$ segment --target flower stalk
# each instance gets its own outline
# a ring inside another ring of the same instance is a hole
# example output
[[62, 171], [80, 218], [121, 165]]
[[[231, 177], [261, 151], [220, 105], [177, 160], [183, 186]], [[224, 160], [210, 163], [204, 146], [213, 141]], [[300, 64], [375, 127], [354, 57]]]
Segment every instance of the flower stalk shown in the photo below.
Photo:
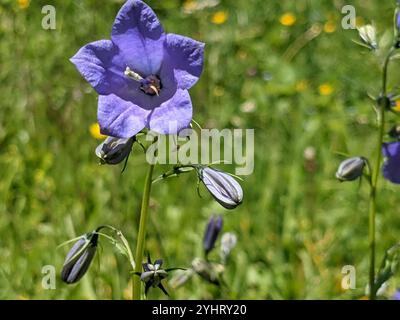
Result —
[[[149, 208], [150, 195], [151, 191], [153, 171], [154, 169], [154, 165], [150, 163], [146, 176], [144, 186], [141, 208], [140, 217], [139, 229], [137, 238], [136, 255], [136, 263], [135, 272], [141, 272], [143, 258], [145, 239], [147, 219]], [[133, 281], [132, 296], [134, 300], [141, 300], [141, 283], [140, 278], [136, 277], [133, 274], [132, 279]]]
[[371, 175], [370, 185], [369, 206], [369, 247], [370, 251], [369, 264], [369, 288], [370, 300], [374, 300], [376, 297], [376, 290], [379, 288], [375, 288], [375, 264], [376, 256], [375, 258], [376, 244], [376, 213], [377, 189], [382, 158], [382, 148], [385, 130], [385, 113], [389, 106], [390, 101], [387, 97], [387, 88], [388, 68], [390, 60], [395, 50], [394, 46], [388, 53], [384, 61], [382, 77], [382, 95], [380, 99], [378, 99], [377, 105], [378, 109], [377, 112], [378, 134], [377, 144], [375, 152], [376, 152], [376, 156], [374, 166]]

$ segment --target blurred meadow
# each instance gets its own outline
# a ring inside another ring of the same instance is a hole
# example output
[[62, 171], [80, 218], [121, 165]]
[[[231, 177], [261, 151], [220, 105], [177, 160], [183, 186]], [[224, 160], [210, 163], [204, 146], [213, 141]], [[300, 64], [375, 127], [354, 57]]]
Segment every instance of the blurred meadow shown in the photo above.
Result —
[[[205, 226], [211, 214], [224, 214], [224, 230], [236, 233], [238, 241], [224, 275], [229, 289], [223, 291], [194, 277], [181, 288], [173, 290], [166, 284], [172, 299], [357, 299], [363, 298], [368, 274], [368, 184], [340, 183], [335, 179], [336, 168], [343, 158], [339, 153], [370, 156], [376, 139], [375, 119], [367, 93], [377, 94], [380, 80], [379, 65], [375, 56], [354, 43], [358, 36], [356, 30], [343, 30], [341, 9], [348, 1], [301, 0], [297, 1], [259, 0], [244, 1], [228, 0], [148, 0], [167, 31], [188, 36], [206, 43], [205, 73], [191, 92], [194, 108], [194, 119], [206, 128], [255, 128], [255, 172], [243, 178], [244, 203], [232, 212], [222, 209], [203, 188], [201, 199], [196, 193], [196, 176], [186, 175], [156, 184], [153, 188], [146, 246], [154, 258], [163, 257], [166, 267], [189, 267], [192, 259], [202, 254], [202, 239]], [[126, 171], [121, 175], [121, 166], [99, 166], [93, 149], [101, 142], [96, 125], [97, 94], [83, 79], [69, 60], [81, 46], [92, 41], [109, 38], [112, 24], [123, 0], [51, 0], [57, 11], [57, 30], [43, 30], [41, 10], [48, 0], [0, 0], [0, 299], [128, 299], [130, 295], [129, 265], [106, 240], [87, 275], [76, 285], [69, 286], [61, 282], [59, 274], [68, 248], [56, 248], [63, 242], [106, 223], [122, 229], [134, 250], [144, 176], [144, 156], [139, 147], [135, 146]], [[382, 180], [383, 190], [378, 199], [377, 234], [377, 265], [386, 249], [400, 240], [399, 188]], [[357, 24], [375, 23], [382, 43], [390, 41], [395, 1], [350, 1], [357, 9]], [[356, 267], [357, 290], [344, 291], [341, 287], [342, 268], [345, 264]], [[57, 273], [57, 290], [45, 290], [42, 286], [42, 268], [46, 265], [55, 265]], [[389, 297], [400, 283], [398, 275], [391, 280], [385, 294]], [[399, 87], [400, 76], [392, 71], [389, 84], [391, 91]], [[149, 293], [150, 299], [165, 299], [160, 289]], [[391, 70], [400, 67], [395, 61]]]

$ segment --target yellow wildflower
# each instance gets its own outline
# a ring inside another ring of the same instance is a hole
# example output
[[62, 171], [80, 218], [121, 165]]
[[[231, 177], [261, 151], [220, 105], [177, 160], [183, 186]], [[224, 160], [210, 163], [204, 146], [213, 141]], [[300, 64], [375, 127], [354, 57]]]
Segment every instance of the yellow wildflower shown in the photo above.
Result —
[[336, 30], [336, 26], [334, 21], [327, 21], [324, 25], [324, 32], [328, 33], [332, 33]]
[[319, 91], [320, 95], [327, 96], [331, 95], [332, 94], [334, 90], [333, 86], [327, 83], [324, 83], [319, 86]]
[[293, 13], [289, 12], [287, 12], [281, 16], [279, 20], [282, 25], [286, 26], [290, 26], [294, 25], [296, 21], [296, 17]]
[[31, 0], [18, 0], [17, 3], [18, 1], [18, 5], [20, 9], [27, 9], [29, 7], [30, 1]]
[[212, 17], [211, 22], [218, 25], [225, 23], [228, 19], [228, 13], [224, 11], [217, 11]]
[[394, 107], [393, 108], [394, 111], [399, 112], [400, 112], [400, 100], [396, 100], [395, 103], [396, 103]]
[[95, 139], [102, 140], [106, 138], [106, 136], [101, 134], [100, 131], [100, 127], [98, 123], [94, 123], [90, 125], [89, 129], [90, 133]]

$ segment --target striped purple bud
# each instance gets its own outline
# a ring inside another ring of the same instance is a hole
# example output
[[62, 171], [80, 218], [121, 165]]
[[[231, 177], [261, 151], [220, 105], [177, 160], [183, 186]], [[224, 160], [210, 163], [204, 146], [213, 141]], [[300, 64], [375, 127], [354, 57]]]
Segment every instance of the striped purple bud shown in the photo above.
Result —
[[339, 167], [336, 173], [336, 178], [342, 182], [345, 181], [352, 181], [357, 179], [362, 176], [364, 168], [366, 163], [366, 159], [362, 157], [353, 157], [343, 161], [339, 166]]
[[206, 228], [204, 235], [203, 243], [203, 247], [206, 255], [207, 257], [208, 254], [215, 246], [216, 241], [220, 232], [221, 232], [223, 225], [223, 221], [222, 216], [220, 216], [216, 217], [212, 216], [209, 221]]
[[205, 166], [201, 166], [197, 168], [199, 177], [202, 182], [207, 189], [217, 202], [221, 204], [224, 208], [229, 209], [233, 209], [242, 203], [243, 199], [243, 191], [239, 183], [230, 175], [224, 172]]
[[83, 236], [76, 242], [67, 255], [62, 269], [61, 276], [62, 281], [68, 284], [72, 284], [77, 282], [84, 276], [88, 269], [95, 255], [97, 247], [98, 239], [98, 235], [95, 231], [87, 234]]

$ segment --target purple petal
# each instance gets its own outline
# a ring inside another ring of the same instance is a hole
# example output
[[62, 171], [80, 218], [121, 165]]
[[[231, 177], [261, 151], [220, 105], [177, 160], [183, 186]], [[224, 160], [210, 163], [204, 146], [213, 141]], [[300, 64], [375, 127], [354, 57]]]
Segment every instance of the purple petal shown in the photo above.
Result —
[[118, 49], [110, 40], [102, 40], [90, 43], [83, 47], [70, 59], [84, 78], [88, 81], [99, 94], [106, 95], [114, 92], [118, 92], [129, 86], [129, 80], [124, 75], [123, 65], [118, 54]]
[[173, 34], [167, 34], [165, 45], [167, 55], [166, 59], [168, 64], [174, 69], [175, 76], [178, 82], [179, 88], [188, 90], [197, 82], [203, 70], [204, 54], [204, 48], [205, 44], [184, 36]]
[[143, 2], [138, 0], [128, 0], [119, 11], [115, 20], [112, 30], [111, 39], [119, 48], [126, 64], [133, 70], [138, 73], [143, 77], [158, 73], [160, 69], [163, 58], [163, 47], [165, 36], [164, 31], [157, 17], [150, 7]]
[[187, 127], [190, 123], [192, 119], [192, 105], [190, 97], [188, 91], [184, 90], [178, 89], [175, 95], [169, 100], [163, 103], [158, 107], [153, 110], [150, 114], [149, 119], [149, 128], [154, 131], [161, 134], [174, 134]]
[[383, 154], [386, 159], [384, 163], [382, 171], [385, 178], [391, 182], [396, 184], [400, 184], [400, 142], [395, 142], [391, 143], [384, 143], [382, 149]]
[[140, 131], [146, 126], [149, 111], [141, 108], [138, 106], [128, 101], [124, 100], [113, 94], [108, 95], [100, 95], [98, 105], [98, 121], [101, 129], [101, 133], [107, 135], [120, 138], [128, 138], [133, 136]]

